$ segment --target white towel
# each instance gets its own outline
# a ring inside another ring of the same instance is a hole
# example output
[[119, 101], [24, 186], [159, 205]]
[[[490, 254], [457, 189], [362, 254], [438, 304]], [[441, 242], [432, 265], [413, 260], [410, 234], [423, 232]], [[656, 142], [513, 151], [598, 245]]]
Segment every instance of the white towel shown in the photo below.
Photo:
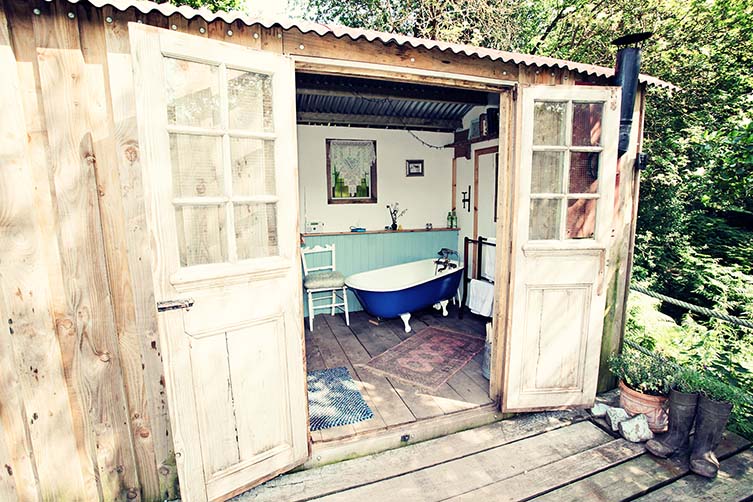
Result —
[[471, 279], [469, 287], [469, 291], [467, 305], [471, 311], [476, 314], [488, 317], [492, 316], [494, 293], [494, 285], [488, 282], [474, 279]]
[[[495, 280], [496, 262], [496, 246], [486, 245], [482, 245], [483, 247], [482, 252], [481, 277], [493, 281]], [[496, 243], [496, 239], [489, 239], [485, 242]]]

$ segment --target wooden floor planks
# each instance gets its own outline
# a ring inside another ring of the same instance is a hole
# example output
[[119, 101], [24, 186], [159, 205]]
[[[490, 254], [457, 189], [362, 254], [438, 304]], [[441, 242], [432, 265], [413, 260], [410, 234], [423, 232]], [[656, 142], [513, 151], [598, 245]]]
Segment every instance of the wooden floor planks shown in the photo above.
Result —
[[239, 500], [270, 501], [284, 500], [295, 501], [320, 497], [355, 487], [402, 475], [518, 441], [583, 420], [584, 416], [580, 411], [559, 411], [555, 412], [521, 415], [502, 421], [416, 444], [409, 447], [397, 449], [279, 477], [268, 482], [264, 485], [243, 495]]
[[[753, 452], [749, 441], [728, 431], [717, 451], [722, 464], [718, 479], [710, 481], [689, 473], [686, 454], [662, 460], [645, 453], [644, 446], [613, 437], [597, 424], [586, 420], [581, 412], [521, 414], [504, 421], [378, 454], [282, 476], [241, 496], [238, 500], [324, 500], [328, 501], [371, 500], [387, 501], [504, 500], [566, 501], [689, 500], [750, 501], [753, 494]], [[309, 370], [341, 366], [349, 369], [376, 418], [358, 424], [321, 431], [311, 436], [325, 446], [336, 440], [360, 438], [359, 432], [370, 434], [400, 424], [420, 425], [460, 410], [489, 405], [488, 382], [481, 374], [482, 357], [480, 353], [436, 392], [428, 393], [396, 380], [376, 375], [363, 367], [368, 360], [408, 338], [399, 320], [382, 321], [378, 326], [369, 322], [365, 313], [355, 313], [348, 328], [340, 317], [318, 316], [314, 331], [306, 335]], [[429, 325], [479, 335], [484, 332], [483, 320], [469, 316], [462, 320], [426, 311], [411, 319], [415, 333]]]
[[376, 375], [363, 366], [372, 358], [393, 347], [427, 326], [436, 326], [482, 337], [485, 329], [483, 319], [468, 315], [464, 320], [455, 319], [455, 312], [445, 319], [439, 312], [426, 311], [412, 321], [414, 331], [406, 334], [401, 320], [383, 320], [377, 325], [372, 324], [365, 312], [352, 313], [348, 327], [341, 316], [318, 315], [315, 319], [313, 331], [306, 331], [307, 362], [309, 371], [340, 366], [346, 367], [354, 378], [364, 398], [374, 413], [374, 419], [340, 427], [323, 430], [311, 435], [314, 441], [331, 441], [352, 437], [357, 434], [442, 416], [491, 404], [488, 392], [488, 381], [482, 375], [481, 366], [482, 354], [478, 355], [436, 391], [429, 392], [393, 378]]
[[589, 422], [582, 422], [566, 428], [557, 429], [548, 433], [532, 437], [524, 441], [513, 442], [488, 450], [399, 476], [327, 496], [317, 500], [335, 501], [362, 500], [392, 500], [433, 501], [437, 500], [437, 494], [441, 494], [444, 499], [489, 485], [499, 480], [509, 478], [526, 471], [595, 447], [611, 440], [610, 436]]
[[404, 500], [433, 502], [457, 500], [612, 501], [644, 500], [649, 501], [684, 500], [749, 501], [753, 490], [753, 453], [750, 442], [728, 431], [717, 451], [722, 465], [718, 478], [712, 481], [704, 479], [688, 472], [687, 453], [671, 459], [657, 459], [645, 452], [644, 446], [613, 437], [591, 421], [586, 420], [580, 411], [518, 415], [508, 420], [446, 436], [402, 448], [280, 477], [239, 497], [238, 501], [301, 500], [345, 501], [358, 500], [400, 501]]
[[[539, 502], [560, 502], [590, 500], [625, 500], [641, 495], [653, 487], [678, 480], [689, 473], [686, 456], [678, 456], [668, 459], [659, 459], [649, 455], [645, 454], [610, 469], [598, 472], [586, 478], [558, 489], [536, 499]], [[728, 432], [716, 452], [720, 458], [726, 458], [749, 446], [749, 442], [737, 435]]]

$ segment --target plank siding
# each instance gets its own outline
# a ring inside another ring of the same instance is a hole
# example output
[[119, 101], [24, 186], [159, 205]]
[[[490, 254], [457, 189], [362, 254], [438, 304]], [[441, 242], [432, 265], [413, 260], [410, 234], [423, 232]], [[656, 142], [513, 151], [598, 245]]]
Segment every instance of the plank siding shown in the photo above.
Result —
[[[11, 370], [18, 377], [19, 387], [3, 380], [2, 420], [7, 444], [14, 444], [21, 449], [13, 454], [10, 465], [16, 467], [19, 498], [33, 500], [39, 497], [46, 499], [98, 496], [92, 464], [84, 454], [76, 415], [71, 408], [69, 383], [66, 379], [57, 328], [53, 315], [64, 310], [64, 304], [58, 242], [55, 236], [56, 220], [48, 179], [47, 140], [41, 102], [35, 44], [30, 12], [25, 2], [15, 0], [3, 3], [8, 23], [2, 22], [3, 27], [11, 26], [10, 37], [16, 60], [17, 76], [10, 70], [3, 80], [0, 98], [4, 112], [2, 139], [3, 166], [0, 181], [0, 288], [4, 313], [1, 337], [11, 336], [3, 340], [4, 348], [12, 346], [13, 353], [4, 352], [5, 357], [13, 359]], [[13, 68], [7, 32], [3, 29], [3, 68]], [[23, 402], [20, 410], [13, 406], [14, 398], [8, 394], [18, 388]], [[19, 461], [25, 454], [34, 459], [34, 466], [26, 468]], [[25, 482], [34, 479], [29, 470], [36, 470], [38, 484]], [[57, 455], [44, 455], [53, 448]]]
[[[62, 352], [67, 376], [75, 392], [87, 452], [96, 467], [100, 493], [105, 500], [140, 498], [140, 490], [130, 432], [123, 378], [121, 370], [116, 326], [107, 275], [98, 192], [97, 167], [100, 156], [95, 144], [95, 136], [101, 132], [94, 128], [94, 117], [104, 113], [96, 109], [96, 96], [104, 91], [101, 72], [98, 76], [85, 64], [80, 46], [77, 23], [67, 16], [58, 15], [53, 17], [37, 16], [34, 21], [43, 104], [48, 131], [52, 177], [59, 222], [59, 234], [67, 307], [65, 314], [56, 323], [64, 330]], [[107, 155], [102, 154], [103, 169], [108, 169]]]

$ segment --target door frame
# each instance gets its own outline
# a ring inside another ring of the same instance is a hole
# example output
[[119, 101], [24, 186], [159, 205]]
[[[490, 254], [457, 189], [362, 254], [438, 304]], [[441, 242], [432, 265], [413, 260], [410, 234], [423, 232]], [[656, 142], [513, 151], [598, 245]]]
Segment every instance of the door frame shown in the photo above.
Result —
[[[499, 152], [499, 145], [476, 149], [473, 153], [473, 167], [474, 171], [473, 190], [473, 239], [478, 241], [479, 205], [479, 160], [481, 156], [487, 155], [498, 154]], [[477, 271], [477, 260], [478, 253], [474, 253], [472, 257], [472, 270]], [[498, 183], [499, 178], [498, 174], [499, 166], [496, 166], [497, 174], [495, 177]], [[498, 187], [496, 193], [498, 194]], [[478, 264], [480, 266], [483, 264]]]
[[[492, 316], [493, 327], [492, 348], [489, 394], [500, 410], [505, 377], [502, 355], [508, 317], [507, 310], [510, 303], [511, 288], [501, 286], [509, 283], [511, 270], [510, 257], [512, 250], [511, 226], [514, 220], [515, 194], [513, 187], [515, 159], [517, 155], [515, 137], [518, 120], [517, 91], [519, 84], [517, 80], [497, 79], [451, 72], [402, 67], [391, 65], [319, 57], [292, 55], [296, 73], [351, 76], [388, 81], [419, 83], [496, 93], [500, 96], [499, 131], [498, 146], [492, 147], [499, 156], [498, 162], [496, 224], [497, 260], [495, 277], [508, 279], [496, 281], [494, 308]], [[456, 207], [456, 159], [452, 159], [452, 209]], [[477, 194], [478, 178], [478, 163], [477, 156], [474, 165], [474, 190]], [[478, 215], [474, 207], [474, 235], [477, 235]]]

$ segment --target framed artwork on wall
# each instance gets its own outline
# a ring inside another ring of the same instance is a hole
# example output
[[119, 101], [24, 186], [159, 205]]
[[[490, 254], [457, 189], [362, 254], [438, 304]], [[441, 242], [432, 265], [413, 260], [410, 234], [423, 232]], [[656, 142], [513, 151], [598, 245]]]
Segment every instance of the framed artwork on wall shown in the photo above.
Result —
[[376, 140], [326, 139], [326, 168], [329, 204], [366, 203], [377, 203], [377, 195]]
[[406, 160], [406, 176], [410, 177], [415, 176], [424, 176], [424, 160]]

